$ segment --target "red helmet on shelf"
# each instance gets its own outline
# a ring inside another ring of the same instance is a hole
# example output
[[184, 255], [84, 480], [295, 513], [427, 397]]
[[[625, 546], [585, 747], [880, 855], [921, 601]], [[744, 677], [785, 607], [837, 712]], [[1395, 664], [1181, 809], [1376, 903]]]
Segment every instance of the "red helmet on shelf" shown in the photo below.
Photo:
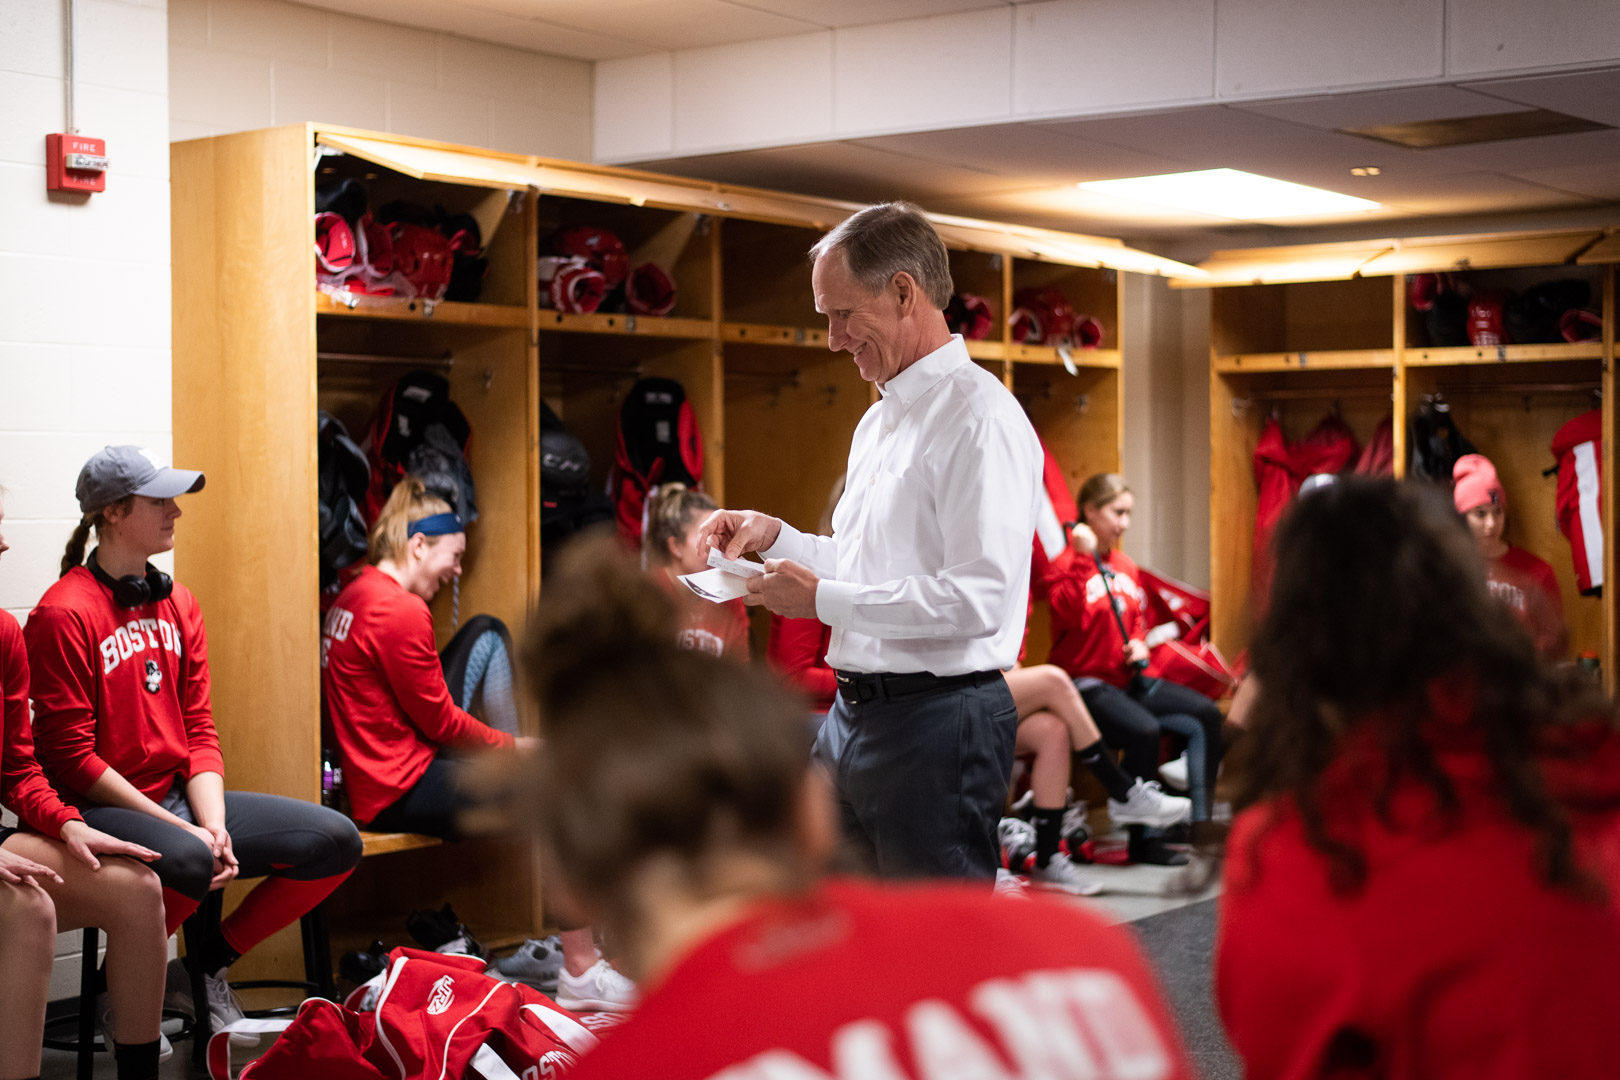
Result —
[[1408, 282], [1409, 301], [1413, 309], [1420, 312], [1429, 312], [1434, 306], [1436, 297], [1441, 294], [1457, 291], [1456, 279], [1449, 273], [1422, 273], [1413, 275]]
[[1491, 290], [1478, 293], [1469, 301], [1467, 325], [1469, 343], [1475, 346], [1496, 346], [1508, 344], [1510, 339], [1506, 329], [1506, 312], [1510, 296], [1506, 291]]
[[626, 302], [630, 311], [636, 314], [659, 317], [667, 316], [674, 308], [676, 299], [676, 285], [663, 269], [652, 263], [645, 263], [632, 270], [626, 281]]
[[1563, 313], [1559, 320], [1559, 330], [1564, 340], [1570, 342], [1587, 342], [1601, 340], [1603, 320], [1599, 312], [1582, 308], [1571, 308]]
[[1098, 348], [1104, 339], [1105, 331], [1102, 323], [1091, 315], [1076, 315], [1070, 334], [1071, 343], [1076, 347], [1090, 349]]
[[395, 268], [410, 290], [411, 296], [434, 300], [442, 298], [449, 284], [453, 262], [453, 254], [448, 240], [436, 229], [396, 220], [387, 227], [392, 244]]
[[572, 314], [590, 314], [597, 310], [608, 290], [603, 274], [584, 259], [558, 256], [541, 257], [538, 264], [538, 279], [544, 288], [542, 300], [545, 305], [561, 312]]
[[623, 244], [616, 235], [606, 230], [589, 226], [572, 226], [561, 229], [552, 237], [551, 245], [556, 255], [583, 259], [601, 273], [609, 290], [624, 282], [630, 270], [629, 256]]
[[315, 215], [315, 253], [319, 272], [332, 278], [341, 278], [353, 265], [356, 254], [356, 242], [352, 228], [342, 216], [333, 212], [323, 212]]
[[953, 333], [959, 333], [967, 340], [982, 340], [988, 337], [993, 327], [993, 313], [988, 301], [979, 295], [968, 292], [960, 292], [953, 295], [945, 310], [945, 316], [948, 328]]
[[1056, 287], [1049, 286], [1044, 288], [1020, 290], [1014, 297], [1015, 310], [1009, 320], [1013, 341], [1034, 345], [1038, 344], [1055, 345], [1071, 339], [1078, 314], [1070, 302]]

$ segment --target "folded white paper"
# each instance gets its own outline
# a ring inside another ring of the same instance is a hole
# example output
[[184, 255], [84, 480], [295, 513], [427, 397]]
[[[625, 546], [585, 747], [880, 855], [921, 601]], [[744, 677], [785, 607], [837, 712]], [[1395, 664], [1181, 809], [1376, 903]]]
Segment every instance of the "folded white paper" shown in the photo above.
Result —
[[679, 580], [698, 596], [712, 602], [721, 603], [747, 596], [747, 578], [716, 568], [695, 574], [679, 576]]
[[720, 569], [744, 578], [758, 576], [762, 576], [765, 572], [764, 567], [759, 563], [739, 559], [735, 560], [726, 558], [718, 548], [710, 549], [707, 560], [709, 566]]

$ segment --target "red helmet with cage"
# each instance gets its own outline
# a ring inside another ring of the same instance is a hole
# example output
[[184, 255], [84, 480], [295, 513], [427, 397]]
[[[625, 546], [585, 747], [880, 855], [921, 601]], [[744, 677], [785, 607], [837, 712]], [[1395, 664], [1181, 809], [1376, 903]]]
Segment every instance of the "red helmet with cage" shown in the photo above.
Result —
[[1099, 320], [1089, 315], [1076, 315], [1070, 334], [1071, 343], [1078, 348], [1095, 349], [1101, 345], [1105, 333], [1103, 325]]
[[965, 340], [982, 340], [988, 337], [993, 327], [993, 314], [989, 303], [981, 296], [967, 292], [960, 292], [953, 295], [945, 310], [947, 325], [951, 332], [961, 334]]
[[635, 268], [626, 279], [626, 303], [631, 312], [641, 315], [660, 317], [667, 316], [674, 308], [676, 300], [676, 285], [663, 269], [652, 263], [645, 263]]
[[453, 262], [453, 254], [448, 240], [436, 229], [399, 221], [388, 226], [393, 251], [395, 268], [410, 290], [412, 296], [435, 300], [442, 298], [449, 284]]
[[1455, 279], [1451, 273], [1422, 273], [1413, 275], [1408, 282], [1409, 301], [1413, 309], [1420, 312], [1429, 312], [1434, 306], [1436, 297], [1443, 293], [1455, 292], [1457, 288]]
[[624, 282], [630, 270], [629, 255], [619, 238], [606, 230], [589, 226], [572, 226], [561, 229], [552, 237], [551, 245], [556, 255], [583, 259], [600, 272], [610, 290]]
[[1506, 312], [1509, 296], [1506, 292], [1498, 290], [1479, 292], [1469, 301], [1467, 325], [1469, 341], [1474, 346], [1495, 346], [1509, 344], [1509, 338], [1506, 328]]
[[1014, 341], [1030, 344], [1054, 345], [1071, 338], [1078, 314], [1065, 296], [1055, 287], [1049, 286], [1044, 288], [1020, 290], [1014, 297], [1015, 310], [1009, 321]]
[[1603, 320], [1599, 312], [1582, 308], [1571, 308], [1563, 313], [1559, 320], [1559, 331], [1564, 340], [1570, 342], [1587, 342], [1601, 340]]
[[315, 252], [318, 270], [321, 274], [340, 277], [350, 270], [356, 257], [356, 243], [354, 233], [350, 225], [341, 215], [331, 212], [323, 212], [315, 215]]

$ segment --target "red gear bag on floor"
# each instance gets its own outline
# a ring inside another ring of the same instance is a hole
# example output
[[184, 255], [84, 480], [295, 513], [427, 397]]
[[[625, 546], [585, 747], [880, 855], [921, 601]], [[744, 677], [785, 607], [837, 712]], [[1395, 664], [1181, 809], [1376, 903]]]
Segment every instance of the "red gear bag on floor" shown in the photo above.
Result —
[[387, 973], [375, 1012], [358, 1012], [320, 997], [306, 1000], [292, 1019], [239, 1021], [213, 1034], [208, 1045], [208, 1069], [211, 1080], [230, 1080], [230, 1032], [281, 1033], [269, 1050], [243, 1068], [238, 1080], [457, 1080], [518, 1080], [522, 1077], [553, 1077], [568, 1071], [598, 1040], [579, 1019], [527, 985], [502, 982], [484, 974], [484, 960], [401, 948], [391, 951]]

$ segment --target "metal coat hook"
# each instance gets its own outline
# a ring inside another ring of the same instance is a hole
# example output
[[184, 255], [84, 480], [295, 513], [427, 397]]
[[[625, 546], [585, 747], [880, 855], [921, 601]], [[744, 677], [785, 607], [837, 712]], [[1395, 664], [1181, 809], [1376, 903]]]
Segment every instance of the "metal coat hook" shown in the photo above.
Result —
[[485, 393], [489, 392], [492, 386], [494, 374], [492, 369], [487, 368], [482, 371], [483, 389]]
[[1074, 406], [1078, 414], [1084, 415], [1089, 412], [1090, 403], [1089, 394], [1082, 393], [1076, 396], [1074, 400]]
[[1234, 397], [1231, 401], [1230, 406], [1231, 414], [1234, 419], [1241, 419], [1244, 414], [1248, 411], [1252, 404], [1252, 399], [1247, 397]]

